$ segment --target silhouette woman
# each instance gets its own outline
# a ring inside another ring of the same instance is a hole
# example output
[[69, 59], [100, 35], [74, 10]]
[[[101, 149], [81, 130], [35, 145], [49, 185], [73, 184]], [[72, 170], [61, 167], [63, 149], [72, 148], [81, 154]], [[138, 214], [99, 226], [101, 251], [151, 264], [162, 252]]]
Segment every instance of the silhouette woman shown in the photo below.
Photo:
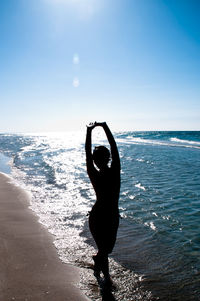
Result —
[[[108, 254], [112, 252], [116, 239], [117, 231], [119, 223], [119, 216], [118, 203], [120, 188], [120, 159], [116, 143], [112, 134], [109, 128], [105, 122], [101, 123], [94, 122], [87, 127], [86, 142], [85, 146], [86, 152], [86, 161], [88, 174], [96, 194], [96, 201], [89, 215], [89, 224], [90, 230], [98, 248], [98, 252], [96, 256], [93, 255], [95, 276], [99, 277], [102, 270], [106, 281], [111, 281], [110, 279], [108, 261]], [[92, 130], [98, 126], [102, 127], [104, 130], [110, 145], [112, 161], [110, 167], [108, 165], [110, 158], [110, 152], [106, 147], [102, 146], [95, 147], [93, 154], [91, 150], [92, 140]]]

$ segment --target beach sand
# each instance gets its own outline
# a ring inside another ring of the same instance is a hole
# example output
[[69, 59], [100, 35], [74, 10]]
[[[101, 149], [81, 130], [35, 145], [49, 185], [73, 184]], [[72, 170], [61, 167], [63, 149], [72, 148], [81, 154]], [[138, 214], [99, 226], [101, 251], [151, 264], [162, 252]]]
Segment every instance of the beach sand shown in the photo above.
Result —
[[64, 263], [58, 257], [55, 246], [53, 244], [53, 238], [43, 226], [39, 223], [37, 218], [29, 208], [29, 199], [28, 195], [25, 191], [11, 183], [11, 178], [3, 174], [0, 174], [0, 301], [14, 300], [21, 301], [29, 300], [34, 301], [40, 300], [57, 301], [90, 300], [75, 286], [79, 281], [79, 269]]

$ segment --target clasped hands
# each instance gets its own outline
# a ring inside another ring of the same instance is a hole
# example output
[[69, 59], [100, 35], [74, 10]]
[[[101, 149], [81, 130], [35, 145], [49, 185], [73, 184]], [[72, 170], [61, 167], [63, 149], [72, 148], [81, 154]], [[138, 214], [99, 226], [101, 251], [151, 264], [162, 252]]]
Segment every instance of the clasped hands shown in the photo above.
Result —
[[98, 126], [104, 127], [106, 124], [106, 122], [96, 122], [96, 121], [92, 123], [89, 123], [89, 125], [87, 125], [87, 128], [92, 130], [93, 129]]

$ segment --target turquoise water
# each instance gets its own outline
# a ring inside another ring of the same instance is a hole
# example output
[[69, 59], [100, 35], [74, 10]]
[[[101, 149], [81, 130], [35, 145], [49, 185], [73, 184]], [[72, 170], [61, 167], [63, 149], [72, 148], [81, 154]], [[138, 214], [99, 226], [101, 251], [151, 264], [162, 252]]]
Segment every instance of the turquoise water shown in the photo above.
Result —
[[[200, 204], [200, 132], [123, 132], [115, 134], [120, 153], [122, 169], [121, 195], [119, 204], [121, 217], [118, 239], [111, 260], [111, 273], [118, 288], [114, 295], [117, 300], [200, 300], [200, 240], [199, 236]], [[0, 162], [4, 161], [4, 168], [8, 157], [11, 162], [11, 170], [7, 170], [21, 185], [32, 193], [32, 207], [40, 217], [40, 221], [55, 235], [55, 244], [62, 260], [84, 266], [90, 259], [94, 251], [94, 245], [88, 229], [87, 218], [87, 213], [93, 205], [95, 197], [86, 173], [84, 146], [85, 133], [72, 133], [60, 134], [10, 135], [0, 134], [0, 151], [6, 158], [1, 155]], [[100, 296], [90, 286], [89, 293], [93, 300], [101, 300]], [[87, 286], [88, 282], [96, 283], [89, 273], [83, 280], [83, 285]], [[97, 133], [95, 143], [105, 143], [104, 137]]]

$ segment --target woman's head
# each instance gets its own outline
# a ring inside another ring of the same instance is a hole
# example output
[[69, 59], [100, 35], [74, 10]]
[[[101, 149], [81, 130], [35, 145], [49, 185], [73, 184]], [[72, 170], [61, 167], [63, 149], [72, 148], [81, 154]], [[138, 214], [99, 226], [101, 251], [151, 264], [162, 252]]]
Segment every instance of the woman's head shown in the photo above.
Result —
[[96, 146], [93, 152], [93, 158], [94, 162], [99, 169], [102, 169], [106, 167], [110, 159], [110, 151], [104, 146], [98, 146], [97, 148]]

